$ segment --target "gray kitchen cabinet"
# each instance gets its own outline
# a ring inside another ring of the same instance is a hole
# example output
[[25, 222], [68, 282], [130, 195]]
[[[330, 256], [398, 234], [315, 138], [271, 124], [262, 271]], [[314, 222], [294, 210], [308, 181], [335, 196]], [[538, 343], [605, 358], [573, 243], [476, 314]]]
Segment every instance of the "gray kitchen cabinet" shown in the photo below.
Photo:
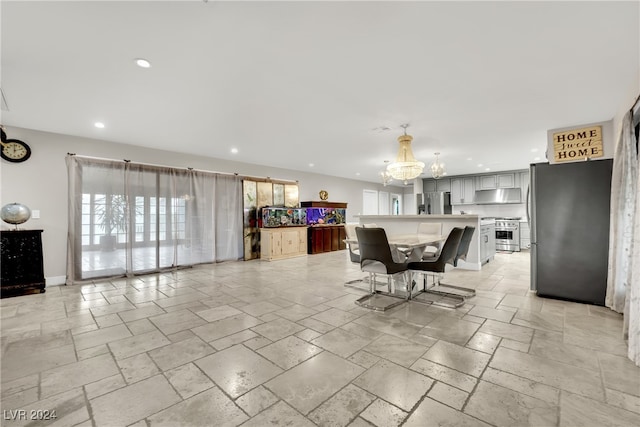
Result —
[[436, 192], [436, 180], [434, 179], [427, 179], [423, 180], [423, 191], [424, 193], [431, 192]]
[[491, 224], [489, 225], [482, 225], [480, 229], [480, 256], [481, 264], [488, 262], [493, 259], [494, 259], [496, 250], [495, 245], [495, 224]]
[[450, 192], [451, 190], [451, 183], [449, 178], [442, 178], [434, 181], [436, 181], [436, 191], [439, 192]]
[[479, 185], [478, 186], [480, 190], [490, 189], [494, 189], [497, 188], [496, 175], [482, 175], [478, 177], [478, 181]]
[[454, 205], [473, 204], [475, 191], [475, 185], [474, 180], [471, 176], [466, 178], [451, 178], [451, 204]]
[[518, 187], [517, 182], [519, 178], [516, 180], [516, 174], [512, 173], [508, 173], [506, 174], [498, 174], [496, 178], [497, 188], [513, 188]]

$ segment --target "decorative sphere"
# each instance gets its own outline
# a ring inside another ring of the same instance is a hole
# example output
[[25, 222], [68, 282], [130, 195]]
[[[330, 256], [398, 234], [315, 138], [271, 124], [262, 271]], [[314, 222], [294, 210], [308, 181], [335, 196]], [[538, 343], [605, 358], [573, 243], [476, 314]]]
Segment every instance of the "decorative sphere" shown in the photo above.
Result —
[[4, 205], [0, 211], [0, 217], [4, 222], [15, 225], [24, 223], [24, 222], [28, 221], [31, 216], [31, 212], [29, 208], [23, 204], [15, 203]]

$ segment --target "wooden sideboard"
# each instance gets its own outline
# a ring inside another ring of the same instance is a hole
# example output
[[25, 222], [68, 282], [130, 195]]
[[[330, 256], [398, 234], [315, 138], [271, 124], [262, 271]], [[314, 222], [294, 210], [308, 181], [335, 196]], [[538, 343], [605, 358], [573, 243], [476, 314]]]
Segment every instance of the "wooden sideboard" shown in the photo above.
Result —
[[299, 256], [303, 256], [307, 254], [307, 227], [299, 227], [291, 226], [289, 227], [265, 228], [260, 229], [260, 234], [261, 249], [260, 258], [269, 261], [294, 257]]
[[34, 293], [45, 293], [45, 282], [43, 264], [42, 242], [41, 235], [44, 230], [13, 230], [0, 232], [1, 272], [1, 298]]
[[346, 239], [346, 235], [344, 225], [323, 225], [321, 226], [312, 226], [308, 228], [308, 253], [313, 254], [346, 249], [346, 245], [344, 241]]

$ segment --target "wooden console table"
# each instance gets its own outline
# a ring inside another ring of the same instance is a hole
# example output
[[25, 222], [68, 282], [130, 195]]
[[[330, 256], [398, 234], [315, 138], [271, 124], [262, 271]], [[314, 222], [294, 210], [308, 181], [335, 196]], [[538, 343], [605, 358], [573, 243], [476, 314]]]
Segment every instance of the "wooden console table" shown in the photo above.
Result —
[[1, 272], [1, 286], [0, 290], [2, 298], [33, 293], [45, 293], [45, 282], [43, 264], [42, 242], [41, 235], [44, 230], [13, 230], [0, 232]]

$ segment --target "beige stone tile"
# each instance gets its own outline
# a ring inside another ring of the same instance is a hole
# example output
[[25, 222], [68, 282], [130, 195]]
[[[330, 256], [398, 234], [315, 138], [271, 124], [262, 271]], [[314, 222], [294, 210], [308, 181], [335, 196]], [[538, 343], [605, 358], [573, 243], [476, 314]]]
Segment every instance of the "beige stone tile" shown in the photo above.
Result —
[[352, 322], [343, 325], [339, 328], [341, 329], [369, 340], [372, 341], [378, 338], [384, 334], [383, 332], [379, 331], [357, 323]]
[[208, 376], [224, 391], [234, 399], [254, 388], [262, 384], [281, 373], [282, 369], [252, 351], [241, 345], [237, 345], [208, 356], [196, 361], [195, 364]]
[[305, 329], [295, 334], [295, 336], [301, 339], [309, 342], [318, 337], [322, 335], [318, 332], [311, 329]]
[[248, 414], [253, 417], [267, 408], [271, 406], [279, 400], [279, 398], [262, 386], [259, 386], [239, 397], [235, 403]]
[[440, 426], [443, 427], [489, 427], [490, 425], [482, 421], [433, 400], [427, 397], [420, 403], [414, 412], [410, 414], [403, 426], [410, 427]]
[[118, 368], [111, 355], [106, 354], [58, 367], [42, 372], [41, 377], [41, 393], [43, 398], [64, 392], [119, 373]]
[[172, 311], [172, 312], [155, 316], [149, 317], [149, 320], [162, 332], [167, 335], [176, 333], [188, 329], [194, 328], [206, 324], [206, 321], [189, 310], [183, 309]]
[[77, 353], [78, 360], [83, 360], [95, 357], [96, 356], [109, 353], [109, 349], [106, 344], [101, 344], [101, 345], [82, 350], [78, 350]]
[[263, 411], [245, 423], [242, 427], [255, 427], [276, 426], [280, 425], [302, 427], [314, 427], [314, 424], [284, 402], [280, 401], [278, 403]]
[[417, 360], [427, 351], [427, 347], [417, 344], [413, 342], [389, 335], [383, 335], [364, 348], [365, 351], [403, 366], [408, 367], [412, 365]]
[[481, 378], [483, 380], [515, 391], [547, 402], [556, 405], [558, 404], [560, 392], [558, 388], [549, 386], [541, 383], [532, 381], [522, 377], [488, 367], [483, 374]]
[[214, 387], [197, 395], [187, 399], [154, 415], [149, 418], [149, 424], [156, 426], [191, 426], [202, 425], [203, 420], [215, 421], [215, 426], [236, 426], [248, 419], [247, 415], [242, 412], [235, 404], [216, 387]]
[[467, 343], [466, 347], [486, 353], [492, 354], [498, 346], [501, 338], [493, 335], [486, 334], [482, 332], [477, 332]]
[[119, 367], [125, 380], [129, 384], [148, 378], [160, 373], [157, 367], [146, 353], [142, 353], [125, 359], [121, 359], [117, 361]]
[[167, 371], [166, 370], [165, 375], [169, 381], [182, 397], [184, 399], [188, 398], [212, 387], [214, 387], [214, 383], [198, 368], [193, 363], [189, 363]]
[[513, 350], [519, 351], [524, 353], [528, 353], [531, 344], [504, 338], [501, 341], [499, 346]]
[[278, 319], [250, 328], [255, 332], [256, 332], [272, 341], [277, 341], [290, 335], [292, 335], [305, 329], [304, 327], [288, 320], [284, 319]]
[[558, 408], [550, 403], [530, 397], [500, 386], [482, 381], [481, 380], [465, 408], [464, 412], [494, 425], [515, 426], [529, 426], [533, 427], [558, 425]]
[[213, 348], [199, 338], [195, 336], [175, 343], [166, 343], [169, 344], [149, 351], [149, 355], [162, 371], [168, 370], [204, 357], [215, 352]]
[[427, 377], [385, 360], [381, 360], [356, 379], [353, 384], [381, 398], [406, 411], [410, 411], [431, 386], [434, 382]]
[[480, 332], [486, 333], [492, 335], [498, 336], [516, 341], [527, 343], [531, 341], [533, 334], [533, 329], [489, 319], [479, 328]]
[[134, 335], [138, 335], [149, 332], [157, 330], [157, 329], [148, 319], [144, 318], [145, 319], [141, 319], [126, 323], [126, 325], [132, 333]]
[[313, 330], [323, 334], [335, 329], [335, 327], [327, 323], [311, 318], [306, 318], [296, 322], [297, 324]]
[[209, 308], [204, 310], [198, 311], [196, 314], [201, 317], [208, 322], [214, 322], [222, 319], [240, 314], [243, 312], [239, 310], [228, 305], [222, 305], [213, 308]]
[[31, 375], [35, 373], [51, 369], [71, 363], [76, 362], [76, 357], [73, 344], [42, 351], [26, 351], [20, 350], [7, 352], [2, 356], [1, 372], [2, 382], [14, 380]]
[[39, 390], [38, 386], [26, 389], [2, 398], [2, 409], [7, 412], [3, 412], [3, 420], [6, 420], [9, 415], [6, 413], [10, 411], [15, 411], [20, 409], [31, 403], [39, 400]]
[[566, 344], [552, 340], [551, 341], [540, 338], [536, 335], [533, 339], [528, 352], [530, 354], [555, 360], [560, 362], [587, 369], [595, 370], [599, 369], [598, 357], [595, 351], [581, 347]]
[[640, 414], [624, 410], [617, 407], [607, 405], [601, 402], [563, 390], [561, 393], [560, 404], [560, 427], [581, 426], [586, 427], [595, 426], [602, 427], [635, 426], [640, 425]]
[[351, 362], [363, 367], [367, 369], [371, 367], [377, 363], [381, 358], [378, 356], [369, 353], [365, 351], [360, 351], [355, 353], [347, 359]]
[[219, 339], [258, 325], [263, 322], [246, 314], [240, 314], [238, 315], [222, 319], [217, 321], [193, 328], [190, 330], [207, 342], [215, 341]]
[[395, 336], [402, 338], [409, 339], [422, 329], [421, 326], [412, 324], [399, 319], [390, 317], [383, 314], [371, 313], [354, 320], [354, 323], [368, 327], [383, 333]]
[[351, 333], [339, 328], [333, 330], [311, 341], [311, 343], [321, 347], [331, 352], [344, 358], [347, 358], [370, 343], [370, 340]]
[[362, 412], [361, 418], [371, 423], [376, 426], [383, 427], [390, 427], [399, 426], [406, 417], [408, 413], [382, 400], [378, 399]]
[[179, 402], [181, 398], [173, 389], [167, 380], [161, 375], [157, 375], [90, 400], [94, 419], [98, 426], [125, 426], [136, 422]]
[[128, 328], [125, 325], [121, 324], [77, 335], [74, 336], [75, 347], [77, 350], [81, 350], [112, 342], [132, 335]]
[[123, 301], [125, 302], [121, 302], [113, 304], [105, 305], [97, 307], [91, 307], [90, 310], [94, 317], [105, 316], [105, 315], [118, 313], [129, 310], [132, 310], [136, 308], [134, 305], [127, 301]]
[[564, 316], [547, 313], [541, 313], [522, 310], [518, 310], [518, 311], [510, 323], [536, 329], [558, 332], [562, 332], [564, 328]]
[[111, 342], [108, 345], [116, 359], [123, 359], [141, 353], [146, 352], [172, 343], [159, 331], [150, 332], [122, 339], [117, 341]]
[[4, 382], [4, 378], [2, 378], [1, 394], [3, 399], [7, 396], [27, 390], [38, 386], [39, 382], [39, 374], [32, 374], [24, 377], [9, 381]]
[[411, 369], [422, 374], [470, 393], [475, 387], [477, 382], [477, 378], [439, 364], [430, 361], [425, 359], [420, 359], [411, 366]]
[[427, 351], [423, 358], [473, 376], [478, 377], [482, 372], [489, 361], [490, 356], [484, 353], [443, 341], [439, 341]]
[[[26, 416], [22, 419], [13, 420], [6, 426], [24, 426], [47, 425], [63, 427], [64, 426], [74, 426], [89, 420], [90, 418], [82, 388], [77, 388], [51, 397], [27, 404], [19, 409], [24, 410]], [[36, 421], [30, 419], [29, 414], [35, 414], [42, 413], [42, 411], [49, 411], [47, 415], [51, 416], [55, 413], [55, 419]]]
[[514, 315], [514, 312], [506, 310], [493, 308], [482, 306], [477, 305], [471, 309], [468, 313], [470, 315], [476, 316], [503, 322], [508, 323], [510, 322]]
[[243, 342], [243, 345], [253, 350], [256, 350], [261, 348], [272, 343], [272, 341], [260, 336], [258, 336]]
[[285, 370], [289, 369], [301, 363], [319, 353], [322, 352], [322, 348], [313, 345], [293, 336], [289, 336], [281, 340], [268, 345], [256, 351], [264, 357]]
[[136, 308], [135, 310], [131, 310], [118, 313], [118, 316], [125, 322], [131, 322], [142, 319], [145, 319], [149, 317], [165, 314], [165, 311], [153, 303], [152, 305], [148, 305], [142, 308]]
[[[255, 339], [263, 338], [258, 334], [252, 331], [247, 329], [214, 341], [208, 343], [217, 350], [222, 350], [237, 344], [243, 343], [248, 340]], [[266, 340], [270, 343], [272, 341]]]
[[88, 399], [92, 399], [123, 387], [127, 385], [125, 381], [120, 373], [86, 385], [84, 386]]
[[465, 345], [470, 338], [474, 335], [480, 326], [476, 323], [463, 320], [450, 316], [441, 316], [419, 331], [419, 334], [461, 345]]
[[604, 394], [599, 372], [581, 368], [537, 356], [531, 355], [500, 347], [496, 352], [491, 360], [490, 367], [554, 387], [592, 397], [600, 401], [604, 401]]
[[277, 314], [277, 315], [288, 320], [296, 322], [305, 318], [312, 316], [318, 312], [315, 309], [298, 304], [294, 304], [287, 307], [278, 310], [273, 313]]
[[626, 410], [640, 414], [640, 397], [639, 397], [615, 390], [607, 388], [605, 390], [606, 399], [606, 403]]
[[278, 376], [265, 384], [271, 391], [303, 414], [307, 414], [362, 373], [365, 369], [327, 352], [323, 352]]
[[617, 356], [611, 354], [599, 353], [598, 356], [602, 372], [605, 387], [615, 390], [617, 390], [640, 398], [640, 369], [630, 360], [626, 357]]
[[376, 399], [375, 396], [351, 384], [350, 384], [329, 399], [309, 414], [309, 419], [320, 426], [345, 426]]
[[427, 394], [428, 397], [452, 407], [458, 410], [461, 410], [465, 403], [469, 395], [467, 392], [451, 386], [442, 382], [436, 382]]

